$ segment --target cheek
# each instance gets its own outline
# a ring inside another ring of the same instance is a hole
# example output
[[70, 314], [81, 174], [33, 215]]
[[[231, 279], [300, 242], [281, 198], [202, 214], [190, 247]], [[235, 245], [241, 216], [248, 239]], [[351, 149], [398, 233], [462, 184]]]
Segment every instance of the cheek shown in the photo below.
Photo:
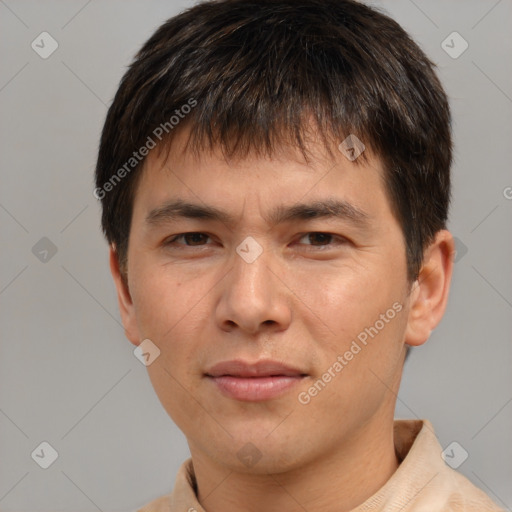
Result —
[[[389, 260], [387, 265], [368, 264], [364, 266], [337, 269], [332, 272], [306, 274], [296, 281], [300, 288], [304, 302], [311, 308], [302, 308], [300, 315], [308, 332], [308, 337], [315, 346], [313, 352], [321, 354], [321, 362], [316, 369], [322, 373], [333, 367], [337, 361], [343, 368], [322, 399], [340, 400], [339, 396], [353, 396], [354, 392], [362, 397], [362, 402], [375, 405], [386, 389], [375, 375], [379, 376], [389, 385], [398, 366], [406, 316], [403, 291], [403, 283], [392, 276], [403, 276], [402, 261], [393, 262]], [[338, 356], [343, 358], [340, 363]]]
[[136, 319], [140, 334], [152, 341], [160, 348], [159, 363], [181, 381], [190, 379], [197, 370], [210, 347], [209, 345], [204, 346], [205, 333], [211, 332], [212, 307], [211, 296], [216, 276], [202, 275], [189, 276], [179, 269], [156, 265], [152, 267], [148, 265], [143, 269], [142, 264], [133, 287], [132, 297], [136, 314]]
[[153, 387], [163, 407], [178, 426], [185, 431], [192, 430], [195, 419], [203, 412], [193, 397], [200, 395], [195, 387], [198, 382], [197, 373], [200, 366], [198, 345], [200, 342], [204, 324], [206, 302], [200, 300], [211, 287], [203, 287], [198, 283], [192, 284], [183, 280], [179, 273], [171, 273], [161, 268], [155, 273], [140, 273], [132, 295], [137, 313], [137, 323], [143, 336], [152, 340], [160, 350], [160, 355], [147, 369]]
[[310, 311], [309, 316], [312, 322], [329, 328], [331, 334], [349, 333], [354, 335], [354, 329], [363, 328], [370, 322], [374, 322], [378, 317], [392, 306], [395, 301], [400, 299], [398, 283], [376, 267], [356, 268], [339, 268], [326, 271], [307, 272], [302, 274], [295, 274], [293, 288], [298, 299], [298, 304], [303, 303]]
[[185, 318], [192, 307], [191, 303], [193, 298], [190, 292], [190, 287], [184, 286], [182, 278], [178, 272], [172, 272], [154, 265], [145, 265], [143, 263], [134, 267], [132, 275], [136, 276], [130, 289], [136, 315], [137, 323], [142, 334], [150, 339], [161, 340], [167, 333], [171, 333], [174, 327], [178, 325], [181, 319]]

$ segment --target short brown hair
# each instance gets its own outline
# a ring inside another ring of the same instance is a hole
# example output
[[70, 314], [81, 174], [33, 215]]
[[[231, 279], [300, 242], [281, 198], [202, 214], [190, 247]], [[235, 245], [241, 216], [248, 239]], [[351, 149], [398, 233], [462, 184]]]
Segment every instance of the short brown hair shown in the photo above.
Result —
[[179, 128], [186, 125], [191, 128], [189, 143], [194, 150], [220, 145], [226, 155], [243, 155], [251, 151], [271, 153], [281, 144], [290, 141], [305, 153], [305, 136], [308, 119], [313, 119], [317, 131], [324, 140], [342, 140], [353, 133], [382, 160], [385, 169], [384, 181], [392, 209], [404, 232], [409, 281], [416, 279], [422, 263], [424, 251], [438, 230], [445, 228], [450, 200], [450, 173], [452, 146], [448, 100], [429, 60], [418, 46], [394, 20], [372, 8], [352, 0], [221, 0], [202, 2], [165, 22], [144, 45], [125, 74], [107, 115], [101, 138], [96, 171], [96, 196], [102, 200], [102, 227], [109, 242], [114, 244], [122, 266], [126, 261], [134, 195], [143, 159], [136, 149], [145, 147], [159, 126], [167, 145], [177, 131], [170, 118], [186, 118]]

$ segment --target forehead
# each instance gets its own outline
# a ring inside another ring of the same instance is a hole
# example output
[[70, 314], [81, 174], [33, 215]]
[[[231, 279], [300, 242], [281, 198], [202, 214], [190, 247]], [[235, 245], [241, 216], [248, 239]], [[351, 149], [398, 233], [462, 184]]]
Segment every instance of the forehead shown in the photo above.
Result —
[[[149, 153], [145, 161], [136, 191], [134, 209], [138, 210], [144, 205], [144, 215], [173, 199], [181, 198], [196, 204], [221, 205], [234, 208], [241, 202], [257, 202], [262, 213], [265, 205], [300, 203], [304, 204], [319, 200], [338, 197], [347, 203], [349, 209], [364, 211], [363, 204], [369, 204], [371, 209], [380, 205], [385, 197], [381, 162], [367, 147], [358, 158], [351, 158], [355, 154], [345, 152], [345, 146], [332, 141], [331, 147], [313, 136], [309, 139], [306, 154], [291, 144], [283, 144], [275, 148], [272, 154], [254, 151], [228, 156], [222, 147], [214, 146], [199, 150], [190, 148], [188, 130], [180, 130], [173, 138], [171, 143], [159, 146]], [[265, 218], [274, 218], [280, 213], [275, 210]]]

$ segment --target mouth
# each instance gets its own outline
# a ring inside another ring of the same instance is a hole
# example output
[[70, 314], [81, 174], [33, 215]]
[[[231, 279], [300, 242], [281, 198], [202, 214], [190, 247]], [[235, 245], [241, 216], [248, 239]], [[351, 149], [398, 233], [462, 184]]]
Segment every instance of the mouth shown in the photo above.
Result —
[[305, 372], [276, 361], [261, 361], [254, 363], [248, 363], [241, 360], [233, 360], [217, 364], [205, 373], [205, 377], [211, 381], [223, 395], [233, 399], [244, 401], [264, 401], [281, 396], [289, 391], [307, 376]]

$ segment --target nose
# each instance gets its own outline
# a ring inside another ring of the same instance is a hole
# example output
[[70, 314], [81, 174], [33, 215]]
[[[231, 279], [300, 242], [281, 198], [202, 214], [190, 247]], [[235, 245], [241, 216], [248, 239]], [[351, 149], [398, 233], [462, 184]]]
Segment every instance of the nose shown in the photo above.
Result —
[[279, 266], [272, 258], [271, 253], [265, 250], [254, 261], [246, 260], [238, 254], [235, 255], [232, 269], [222, 281], [221, 295], [216, 310], [216, 320], [221, 329], [230, 332], [237, 329], [252, 335], [262, 332], [279, 331], [286, 330], [291, 322], [290, 296], [285, 285], [277, 276]]

